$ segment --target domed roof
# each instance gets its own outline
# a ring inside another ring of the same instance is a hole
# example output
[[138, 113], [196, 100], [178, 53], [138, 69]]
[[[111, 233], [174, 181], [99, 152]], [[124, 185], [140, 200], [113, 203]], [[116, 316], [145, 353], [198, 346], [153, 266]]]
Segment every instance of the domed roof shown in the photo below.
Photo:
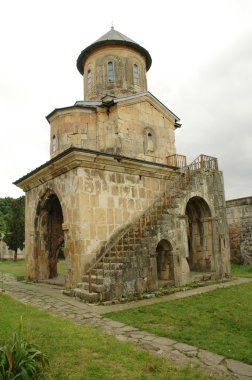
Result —
[[77, 60], [77, 67], [79, 72], [83, 75], [83, 64], [90, 53], [96, 48], [102, 46], [114, 44], [112, 45], [123, 45], [132, 48], [136, 50], [145, 57], [146, 65], [146, 71], [148, 71], [151, 65], [152, 61], [151, 57], [148, 51], [144, 48], [131, 39], [119, 32], [115, 30], [112, 25], [111, 30], [102, 36], [97, 40], [82, 51], [79, 56]]

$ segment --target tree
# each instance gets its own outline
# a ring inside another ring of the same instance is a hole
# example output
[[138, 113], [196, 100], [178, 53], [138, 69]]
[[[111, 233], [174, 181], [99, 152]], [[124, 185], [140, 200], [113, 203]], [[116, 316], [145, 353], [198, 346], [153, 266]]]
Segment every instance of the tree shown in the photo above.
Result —
[[17, 249], [23, 249], [25, 236], [24, 229], [24, 219], [25, 197], [23, 196], [12, 200], [8, 215], [6, 222], [6, 234], [4, 239], [9, 248], [15, 252], [14, 256], [14, 260], [18, 259], [17, 258]]
[[10, 197], [6, 197], [4, 198], [0, 198], [0, 233], [4, 233], [4, 235], [7, 231], [7, 221], [11, 212], [11, 209], [13, 202], [16, 200]]
[[6, 230], [6, 225], [4, 216], [0, 213], [0, 234], [5, 232]]

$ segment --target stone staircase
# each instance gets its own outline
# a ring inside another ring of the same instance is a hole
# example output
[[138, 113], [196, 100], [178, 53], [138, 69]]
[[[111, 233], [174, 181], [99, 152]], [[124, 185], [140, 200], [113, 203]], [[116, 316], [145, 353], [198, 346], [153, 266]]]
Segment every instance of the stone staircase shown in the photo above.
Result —
[[[136, 293], [137, 286], [135, 282], [134, 268], [138, 267], [141, 272], [141, 265], [139, 268], [139, 257], [143, 260], [149, 260], [148, 255], [148, 248], [158, 228], [164, 227], [169, 215], [179, 203], [179, 199], [193, 184], [194, 177], [198, 172], [204, 168], [211, 169], [216, 168], [217, 163], [213, 163], [214, 158], [206, 156], [200, 157], [190, 165], [182, 169], [179, 174], [167, 189], [139, 219], [125, 228], [124, 230], [117, 233], [101, 250], [98, 260], [92, 265], [87, 273], [82, 278], [82, 282], [78, 284], [76, 288], [64, 292], [65, 294], [77, 297], [86, 301], [91, 302], [103, 301], [117, 299], [130, 293]], [[162, 286], [169, 285], [163, 283]], [[126, 282], [128, 284], [125, 289]]]

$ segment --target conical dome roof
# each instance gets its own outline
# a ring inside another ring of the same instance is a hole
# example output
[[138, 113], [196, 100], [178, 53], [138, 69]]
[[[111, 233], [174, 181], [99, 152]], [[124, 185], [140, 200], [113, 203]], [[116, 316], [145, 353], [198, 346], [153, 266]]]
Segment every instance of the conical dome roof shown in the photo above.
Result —
[[80, 54], [77, 60], [77, 67], [79, 72], [83, 75], [83, 64], [87, 57], [92, 51], [98, 47], [106, 45], [122, 45], [130, 47], [136, 50], [145, 57], [146, 65], [146, 71], [148, 71], [151, 65], [152, 61], [151, 57], [148, 51], [144, 48], [131, 39], [119, 32], [115, 30], [113, 25], [110, 30], [93, 43], [83, 50]]

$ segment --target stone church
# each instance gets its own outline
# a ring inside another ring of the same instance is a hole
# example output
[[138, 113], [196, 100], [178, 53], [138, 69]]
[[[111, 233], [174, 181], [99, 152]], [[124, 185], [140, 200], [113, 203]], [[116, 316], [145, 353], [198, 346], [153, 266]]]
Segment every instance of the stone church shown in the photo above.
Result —
[[84, 88], [84, 100], [78, 101], [73, 105], [53, 110], [47, 117], [50, 128], [50, 160], [15, 182], [26, 194], [26, 218], [25, 247], [28, 278], [37, 281], [57, 278], [57, 265], [60, 253], [65, 259], [64, 287], [71, 289], [72, 294], [87, 300], [108, 300], [169, 286], [186, 284], [200, 278], [221, 278], [229, 274], [229, 241], [225, 207], [223, 177], [216, 158], [201, 155], [188, 165], [185, 156], [176, 154], [175, 137], [176, 129], [181, 127], [180, 120], [175, 114], [148, 91], [146, 75], [151, 66], [152, 60], [148, 51], [136, 42], [117, 31], [113, 28], [81, 52], [77, 60], [77, 68], [83, 78]]

